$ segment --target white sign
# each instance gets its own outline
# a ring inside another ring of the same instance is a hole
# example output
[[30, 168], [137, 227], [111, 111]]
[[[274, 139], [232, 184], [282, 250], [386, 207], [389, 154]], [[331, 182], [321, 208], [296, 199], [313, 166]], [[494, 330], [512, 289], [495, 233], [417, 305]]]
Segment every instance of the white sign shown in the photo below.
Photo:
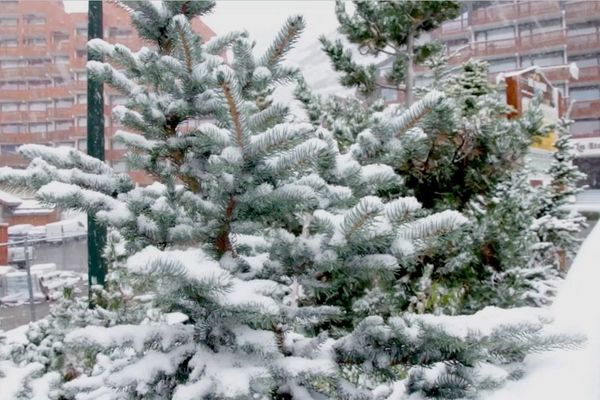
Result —
[[590, 138], [572, 138], [575, 148], [575, 152], [577, 156], [581, 156], [600, 157], [600, 137], [594, 137]]

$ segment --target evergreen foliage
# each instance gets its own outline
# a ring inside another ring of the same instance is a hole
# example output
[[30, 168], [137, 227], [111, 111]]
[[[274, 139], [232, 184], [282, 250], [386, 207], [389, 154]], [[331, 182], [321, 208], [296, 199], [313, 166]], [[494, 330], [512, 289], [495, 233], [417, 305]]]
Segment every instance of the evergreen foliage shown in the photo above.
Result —
[[[1, 347], [0, 386], [6, 378], [21, 383], [11, 398], [28, 399], [39, 394], [62, 399], [349, 399], [390, 400], [418, 395], [430, 398], [470, 398], [520, 376], [519, 364], [528, 353], [575, 345], [580, 339], [542, 333], [544, 313], [537, 309], [485, 309], [473, 315], [452, 316], [425, 314], [430, 311], [471, 312], [490, 304], [512, 305], [513, 290], [524, 281], [486, 290], [489, 265], [471, 250], [493, 240], [501, 267], [490, 274], [513, 273], [529, 255], [529, 247], [504, 248], [514, 232], [530, 235], [529, 220], [509, 221], [509, 211], [535, 201], [509, 171], [534, 135], [540, 132], [537, 113], [513, 122], [500, 117], [506, 110], [479, 79], [482, 71], [475, 62], [459, 80], [451, 80], [407, 108], [375, 106], [367, 112], [351, 100], [323, 117], [323, 108], [338, 106], [337, 101], [320, 99], [301, 86], [297, 93], [310, 108], [310, 123], [294, 121], [286, 106], [273, 101], [274, 88], [295, 78], [299, 72], [282, 61], [304, 26], [302, 17], [289, 18], [267, 51], [257, 58], [246, 32], [234, 32], [205, 42], [191, 28], [190, 20], [211, 10], [213, 3], [189, 1], [133, 1], [124, 3], [137, 29], [149, 45], [138, 52], [92, 39], [88, 48], [110, 62], [88, 62], [89, 78], [105, 82], [128, 97], [127, 103], [112, 110], [115, 119], [125, 128], [115, 137], [126, 146], [129, 166], [152, 176], [156, 182], [143, 188], [105, 164], [72, 149], [25, 145], [18, 152], [32, 160], [27, 170], [0, 169], [0, 183], [35, 188], [41, 201], [89, 212], [110, 231], [104, 254], [109, 270], [106, 287], [97, 289], [92, 310], [68, 293], [50, 317], [30, 327], [26, 344]], [[457, 157], [470, 157], [470, 176], [458, 182]], [[482, 179], [477, 174], [476, 151], [495, 167]], [[425, 31], [443, 19], [436, 17], [418, 28]], [[347, 129], [340, 114], [354, 121]], [[456, 200], [458, 186], [468, 193]], [[431, 193], [414, 182], [429, 184]], [[221, 56], [231, 48], [231, 61]], [[481, 195], [493, 190], [497, 199]], [[486, 90], [473, 89], [474, 80]]]
[[385, 78], [387, 82], [381, 84], [377, 78], [376, 64], [362, 65], [354, 60], [351, 51], [345, 48], [340, 39], [333, 42], [324, 37], [320, 39], [325, 52], [329, 57], [335, 70], [341, 72], [341, 83], [346, 86], [355, 87], [364, 95], [371, 96], [378, 87], [388, 87], [405, 90], [408, 105], [412, 104], [412, 97], [414, 74], [413, 69], [415, 65], [421, 64], [433, 53], [439, 50], [434, 43], [417, 44], [416, 41], [422, 33], [429, 32], [440, 26], [444, 21], [452, 19], [458, 15], [459, 3], [454, 1], [441, 1], [429, 2], [406, 0], [383, 2], [371, 0], [361, 0], [353, 1], [354, 11], [353, 15], [348, 15], [344, 2], [336, 0], [336, 15], [340, 24], [339, 31], [352, 43], [358, 45], [360, 53], [375, 56], [382, 54], [389, 55], [392, 61], [392, 66]]

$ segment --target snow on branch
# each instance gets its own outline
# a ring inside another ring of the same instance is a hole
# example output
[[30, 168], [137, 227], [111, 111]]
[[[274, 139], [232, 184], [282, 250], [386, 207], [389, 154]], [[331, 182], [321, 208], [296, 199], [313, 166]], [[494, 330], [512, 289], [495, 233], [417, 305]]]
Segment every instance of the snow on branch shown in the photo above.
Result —
[[298, 38], [305, 27], [305, 23], [302, 16], [296, 15], [298, 16], [290, 16], [287, 20], [274, 41], [265, 53], [260, 59], [258, 63], [260, 65], [272, 69], [276, 66], [290, 49], [291, 47]]
[[433, 90], [426, 95], [424, 97], [413, 104], [399, 116], [393, 119], [387, 123], [387, 128], [392, 135], [399, 136], [408, 129], [412, 127], [445, 96], [441, 91]]
[[117, 130], [114, 135], [113, 139], [117, 142], [119, 142], [136, 149], [140, 149], [150, 151], [157, 146], [158, 142], [154, 140], [150, 140], [146, 139], [143, 135], [124, 131], [122, 130]]
[[249, 132], [248, 132], [245, 114], [242, 109], [242, 97], [239, 85], [231, 68], [224, 65], [218, 68], [217, 75], [217, 79], [218, 83], [221, 88], [226, 101], [227, 108], [231, 123], [231, 127], [234, 134], [233, 140], [240, 149], [244, 150], [248, 143]]
[[322, 153], [328, 149], [328, 144], [323, 140], [315, 138], [312, 138], [296, 146], [292, 149], [280, 155], [269, 158], [264, 162], [269, 170], [276, 175], [282, 175], [299, 169], [314, 164]]
[[41, 187], [37, 193], [37, 197], [42, 201], [49, 204], [55, 204], [60, 207], [83, 210], [95, 215], [100, 219], [119, 225], [132, 217], [131, 213], [128, 209], [126, 204], [110, 196], [94, 191], [82, 188], [76, 185], [57, 182], [51, 182]]
[[382, 211], [384, 210], [384, 206], [380, 198], [373, 196], [368, 196], [361, 199], [357, 205], [352, 208], [345, 214], [343, 222], [340, 227], [340, 233], [347, 239], [353, 236], [357, 236], [362, 232], [369, 229], [376, 221], [376, 218], [381, 215]]
[[289, 112], [289, 110], [287, 106], [280, 103], [275, 103], [263, 110], [251, 115], [248, 119], [248, 125], [254, 132], [261, 131], [265, 129], [270, 126], [281, 123], [284, 121]]
[[405, 197], [394, 200], [386, 204], [385, 209], [385, 214], [388, 219], [394, 224], [402, 223], [403, 222], [414, 213], [422, 208], [422, 206], [415, 197]]
[[470, 221], [459, 212], [454, 210], [445, 210], [411, 222], [403, 225], [398, 229], [397, 234], [398, 237], [411, 240], [418, 239], [422, 239], [451, 232], [457, 229], [461, 226], [468, 223]]
[[233, 31], [219, 36], [215, 36], [205, 43], [204, 46], [206, 52], [213, 55], [220, 55], [227, 47], [231, 46], [234, 41], [241, 37], [247, 37], [248, 33], [245, 31]]
[[298, 140], [308, 137], [310, 133], [314, 131], [313, 125], [306, 123], [299, 124], [295, 123], [287, 123], [277, 125], [261, 134], [252, 135], [248, 151], [250, 155], [269, 154], [278, 149], [289, 147]]
[[52, 165], [62, 169], [77, 168], [87, 173], [98, 174], [111, 174], [112, 170], [107, 164], [102, 161], [88, 155], [73, 148], [67, 147], [52, 147], [35, 144], [27, 144], [22, 146], [18, 150], [20, 154], [29, 159], [40, 158]]
[[105, 82], [117, 90], [132, 97], [133, 97], [138, 93], [143, 93], [144, 89], [138, 85], [122, 73], [113, 68], [110, 64], [96, 61], [87, 61], [87, 70], [93, 80], [94, 79]]

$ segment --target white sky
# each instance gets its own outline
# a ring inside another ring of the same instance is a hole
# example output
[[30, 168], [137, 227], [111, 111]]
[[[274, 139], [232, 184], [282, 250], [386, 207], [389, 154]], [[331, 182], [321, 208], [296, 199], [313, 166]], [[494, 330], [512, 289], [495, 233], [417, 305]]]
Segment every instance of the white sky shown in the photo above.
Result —
[[[212, 14], [202, 18], [218, 35], [233, 30], [248, 30], [251, 38], [256, 41], [256, 51], [261, 52], [266, 49], [289, 15], [301, 14], [305, 17], [307, 26], [301, 38], [295, 47], [300, 48], [319, 45], [315, 42], [321, 34], [328, 34], [336, 30], [338, 24], [334, 12], [334, 0], [218, 0]], [[82, 12], [87, 11], [87, 0], [64, 0], [65, 7], [68, 12]]]
[[[338, 84], [338, 76], [333, 70], [327, 57], [320, 49], [319, 36], [334, 34], [339, 24], [335, 16], [335, 0], [217, 0], [213, 13], [203, 18], [207, 25], [218, 34], [236, 30], [248, 30], [251, 39], [256, 42], [255, 54], [260, 55], [270, 44], [289, 16], [299, 14], [305, 17], [306, 27], [299, 40], [289, 54], [286, 60], [300, 67], [307, 81], [317, 93], [341, 95], [349, 91]], [[66, 12], [87, 12], [87, 0], [64, 0]], [[284, 99], [291, 100], [291, 88], [282, 88], [277, 94]]]

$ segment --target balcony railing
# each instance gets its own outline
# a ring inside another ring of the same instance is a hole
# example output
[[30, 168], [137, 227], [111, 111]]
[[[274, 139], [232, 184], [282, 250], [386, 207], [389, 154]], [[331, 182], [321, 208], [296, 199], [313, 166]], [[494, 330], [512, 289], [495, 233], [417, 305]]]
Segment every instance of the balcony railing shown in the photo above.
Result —
[[518, 19], [529, 17], [538, 17], [546, 15], [560, 14], [561, 10], [560, 5], [558, 1], [524, 1], [522, 2], [485, 7], [472, 12], [472, 24], [477, 25], [495, 23], [502, 21]]
[[17, 154], [0, 154], [0, 165], [5, 166], [22, 166], [24, 167], [28, 165], [28, 161], [24, 158], [21, 156]]
[[565, 15], [567, 20], [570, 20], [578, 18], [589, 15], [598, 15], [600, 12], [600, 2], [596, 1], [570, 1], [565, 3]]
[[506, 39], [478, 42], [471, 43], [472, 51], [472, 56], [476, 57], [495, 56], [503, 54], [511, 54], [519, 52], [525, 52], [533, 50], [541, 50], [550, 47], [564, 45], [566, 36], [564, 30], [557, 30], [544, 33], [530, 35]]
[[598, 117], [600, 116], [600, 100], [592, 100], [588, 101], [576, 101], [573, 105], [571, 113], [571, 117], [575, 119], [579, 118]]
[[600, 49], [600, 32], [597, 31], [596, 33], [593, 33], [567, 37], [567, 45], [568, 51], [589, 50], [595, 50]]
[[579, 73], [579, 77], [578, 82], [596, 81], [600, 80], [600, 66], [591, 66], [589, 67], [585, 67], [580, 69]]

